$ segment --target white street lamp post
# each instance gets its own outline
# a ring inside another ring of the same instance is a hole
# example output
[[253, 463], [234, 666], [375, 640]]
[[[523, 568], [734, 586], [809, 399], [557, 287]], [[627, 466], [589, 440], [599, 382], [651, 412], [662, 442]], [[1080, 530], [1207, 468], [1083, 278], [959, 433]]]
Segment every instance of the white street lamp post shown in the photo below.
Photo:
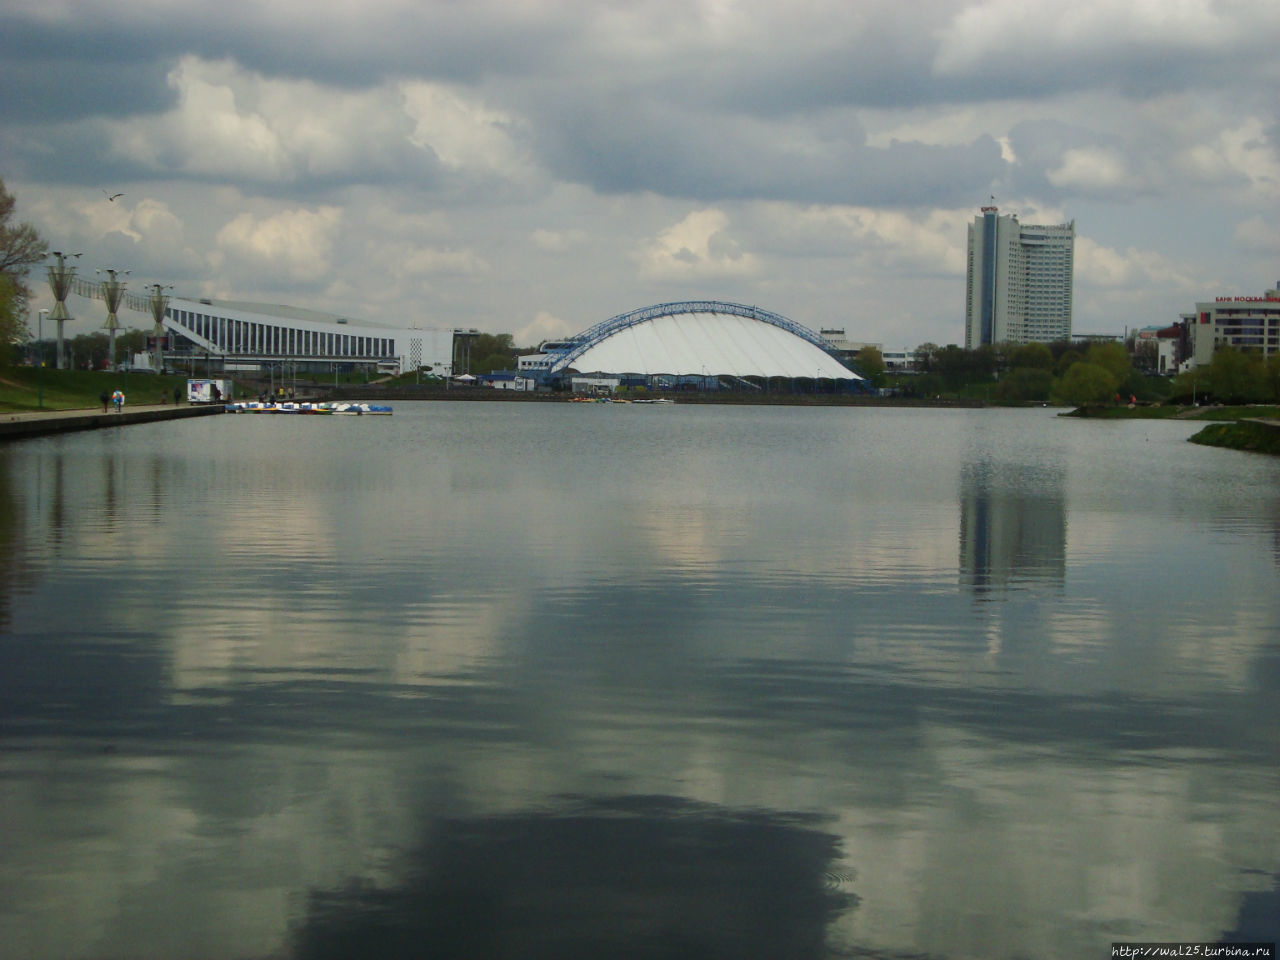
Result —
[[43, 410], [43, 392], [44, 368], [43, 345], [43, 320], [45, 315], [49, 313], [49, 310], [41, 308], [38, 312], [38, 345], [39, 351], [38, 366], [38, 407]]

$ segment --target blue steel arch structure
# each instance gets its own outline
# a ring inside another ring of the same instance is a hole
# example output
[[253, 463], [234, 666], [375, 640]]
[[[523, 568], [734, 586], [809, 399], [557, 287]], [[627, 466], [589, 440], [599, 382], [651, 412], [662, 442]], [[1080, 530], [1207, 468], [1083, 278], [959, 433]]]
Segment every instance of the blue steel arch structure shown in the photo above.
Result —
[[741, 316], [776, 326], [805, 340], [830, 355], [832, 349], [820, 336], [804, 326], [781, 315], [752, 306], [716, 300], [700, 300], [665, 303], [642, 308], [618, 315], [596, 324], [568, 342], [570, 348], [557, 354], [555, 361], [550, 364], [546, 377], [553, 378], [568, 369], [574, 361], [592, 347], [622, 330], [662, 317], [686, 314], [709, 313]]

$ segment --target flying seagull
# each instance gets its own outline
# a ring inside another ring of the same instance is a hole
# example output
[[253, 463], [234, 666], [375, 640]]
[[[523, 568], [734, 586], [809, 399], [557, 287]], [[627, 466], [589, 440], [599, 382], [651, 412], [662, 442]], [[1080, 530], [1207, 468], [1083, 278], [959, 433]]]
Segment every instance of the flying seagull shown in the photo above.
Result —
[[113, 195], [108, 195], [105, 189], [101, 191], [107, 196], [107, 198], [110, 202], [114, 202], [114, 200], [125, 195], [122, 193], [117, 193]]

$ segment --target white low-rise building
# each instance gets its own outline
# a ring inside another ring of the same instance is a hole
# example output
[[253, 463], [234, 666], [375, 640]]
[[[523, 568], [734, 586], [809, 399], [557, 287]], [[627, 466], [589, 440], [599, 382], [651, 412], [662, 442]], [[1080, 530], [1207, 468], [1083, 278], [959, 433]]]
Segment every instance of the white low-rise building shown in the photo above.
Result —
[[300, 370], [318, 371], [344, 367], [366, 367], [390, 374], [418, 370], [441, 376], [453, 375], [455, 364], [455, 341], [475, 333], [471, 331], [379, 325], [295, 307], [203, 299], [193, 300], [174, 297], [168, 301], [164, 324], [171, 340], [163, 352], [170, 366], [199, 361], [202, 365], [237, 371], [263, 369], [275, 363], [292, 363]]

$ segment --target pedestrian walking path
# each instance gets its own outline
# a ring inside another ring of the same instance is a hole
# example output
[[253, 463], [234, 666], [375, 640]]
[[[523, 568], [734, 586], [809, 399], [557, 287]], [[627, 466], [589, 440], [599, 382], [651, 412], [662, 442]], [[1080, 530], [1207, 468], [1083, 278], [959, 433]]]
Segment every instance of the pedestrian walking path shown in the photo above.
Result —
[[105, 413], [99, 407], [71, 410], [0, 413], [0, 441], [26, 438], [62, 432], [114, 427], [224, 413], [224, 404], [182, 405], [130, 405], [126, 404], [120, 413], [111, 408]]

